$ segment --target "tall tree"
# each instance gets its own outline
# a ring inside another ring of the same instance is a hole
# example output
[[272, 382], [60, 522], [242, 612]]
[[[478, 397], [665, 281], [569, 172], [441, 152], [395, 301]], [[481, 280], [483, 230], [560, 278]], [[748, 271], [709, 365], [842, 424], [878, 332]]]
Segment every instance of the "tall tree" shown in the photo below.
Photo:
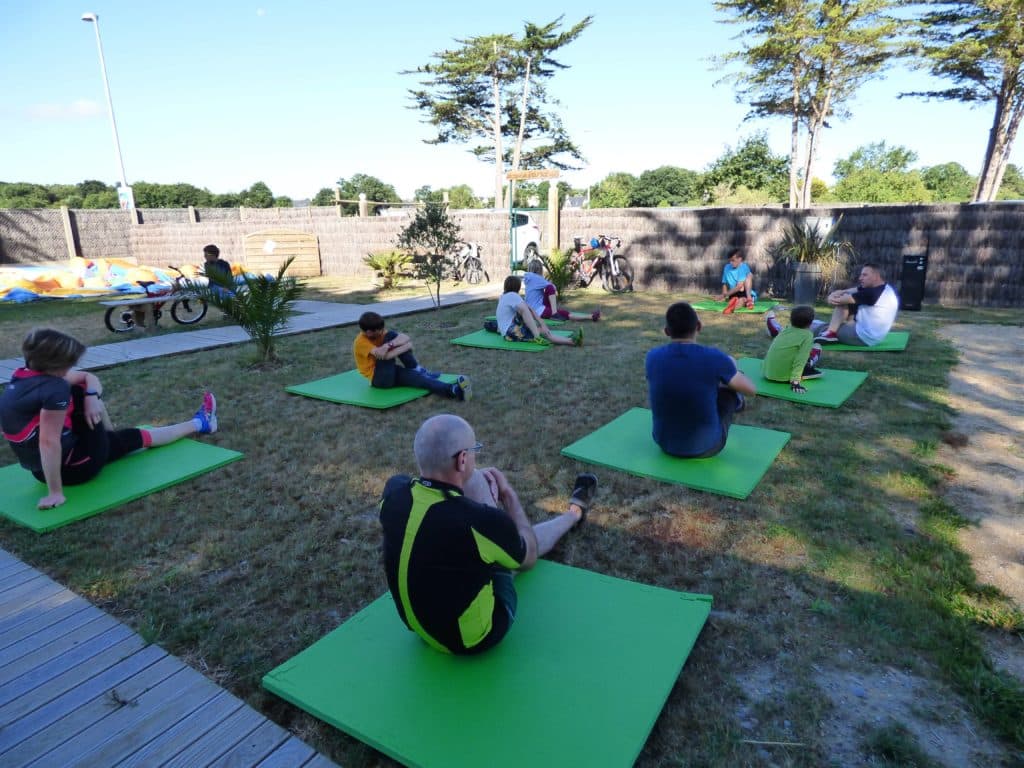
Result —
[[626, 208], [631, 204], [634, 189], [638, 181], [636, 177], [626, 172], [616, 172], [610, 174], [597, 184], [590, 188], [590, 208]]
[[[865, 81], [877, 75], [891, 53], [889, 40], [898, 23], [884, 13], [895, 0], [715, 0], [716, 9], [732, 15], [727, 21], [743, 25], [740, 49], [721, 58], [725, 62], [739, 62], [745, 70], [730, 77], [738, 84], [737, 98], [751, 106], [747, 119], [784, 116], [790, 120], [790, 205], [810, 206], [812, 185], [801, 181], [812, 179], [822, 132], [831, 117], [848, 117], [847, 102]], [[803, 158], [799, 158], [801, 132], [804, 138]]]
[[312, 199], [310, 205], [313, 206], [329, 206], [334, 205], [335, 193], [333, 189], [324, 187], [320, 189]]
[[929, 167], [922, 170], [921, 177], [924, 184], [932, 194], [932, 199], [937, 202], [947, 201], [952, 202], [966, 202], [972, 199], [973, 191], [976, 186], [976, 180], [964, 167], [955, 161], [943, 164]]
[[241, 205], [252, 208], [270, 208], [273, 204], [273, 195], [268, 185], [261, 181], [256, 181], [248, 190], [244, 190], [240, 195], [241, 199]]
[[727, 147], [722, 155], [710, 164], [703, 176], [699, 185], [702, 202], [712, 202], [711, 190], [723, 184], [732, 193], [742, 186], [750, 190], [764, 192], [770, 198], [778, 199], [784, 197], [786, 192], [786, 181], [789, 171], [789, 159], [772, 153], [765, 133], [760, 133], [742, 140], [736, 148]]
[[696, 202], [699, 198], [698, 186], [701, 177], [696, 171], [672, 166], [663, 166], [656, 169], [644, 171], [638, 178], [631, 191], [629, 203], [630, 207], [658, 207], [681, 206]]
[[1024, 111], [1024, 4], [1019, 0], [931, 0], [912, 4], [924, 7], [916, 28], [918, 35], [915, 51], [922, 63], [933, 75], [952, 81], [952, 86], [945, 89], [909, 93], [901, 95], [961, 101], [972, 105], [994, 102], [994, 113], [980, 175], [973, 196], [975, 202], [996, 200]]
[[423, 76], [420, 89], [409, 90], [415, 105], [425, 116], [425, 121], [437, 129], [437, 136], [426, 142], [431, 144], [485, 142], [472, 147], [471, 152], [484, 162], [493, 162], [495, 167], [495, 201], [503, 200], [505, 170], [530, 169], [548, 167], [571, 170], [573, 162], [582, 159], [581, 154], [566, 132], [560, 119], [552, 108], [558, 104], [548, 93], [546, 84], [556, 72], [567, 67], [553, 58], [556, 52], [576, 39], [592, 21], [590, 15], [564, 31], [559, 31], [562, 15], [549, 24], [538, 26], [526, 21], [521, 39], [509, 34], [496, 34], [457, 40], [458, 48], [433, 54], [433, 62], [404, 73]]
[[837, 201], [848, 202], [886, 203], [893, 202], [929, 202], [933, 196], [924, 183], [920, 172], [909, 167], [917, 158], [916, 152], [901, 146], [889, 146], [883, 141], [858, 147], [848, 157], [837, 160], [834, 166], [834, 172], [837, 182], [831, 194]]
[[[357, 200], [361, 193], [366, 195], [366, 199], [371, 202], [384, 203], [384, 205], [373, 206], [371, 213], [378, 212], [389, 207], [386, 203], [402, 201], [394, 187], [373, 176], [356, 172], [350, 179], [341, 178], [337, 182], [342, 200]], [[358, 203], [350, 202], [341, 204], [343, 215], [356, 215], [358, 211]]]

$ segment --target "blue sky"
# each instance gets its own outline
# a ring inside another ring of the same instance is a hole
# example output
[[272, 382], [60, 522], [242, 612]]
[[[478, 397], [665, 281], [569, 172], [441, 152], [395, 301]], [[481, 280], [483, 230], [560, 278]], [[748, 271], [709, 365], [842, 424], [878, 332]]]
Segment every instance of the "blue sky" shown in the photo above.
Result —
[[[97, 12], [128, 181], [187, 182], [219, 192], [238, 191], [261, 179], [277, 194], [301, 198], [358, 172], [379, 177], [408, 198], [417, 187], [470, 184], [478, 194], [491, 194], [493, 172], [459, 145], [426, 145], [430, 132], [406, 97], [416, 78], [398, 73], [428, 62], [432, 53], [451, 47], [455, 38], [502, 32], [520, 34], [523, 20], [544, 23], [563, 13], [568, 23], [592, 13], [595, 22], [560, 58], [572, 68], [557, 75], [550, 88], [560, 101], [566, 126], [585, 154], [588, 167], [562, 176], [576, 187], [593, 183], [618, 170], [636, 174], [666, 164], [699, 170], [749, 134], [765, 129], [776, 153], [789, 151], [786, 121], [743, 122], [745, 110], [709, 59], [734, 47], [735, 27], [720, 23], [710, 0], [610, 0], [504, 3], [327, 1], [223, 0], [164, 2], [18, 0], [8, 4], [0, 23], [0, 59], [5, 83], [0, 95], [0, 180], [74, 183], [85, 179], [118, 180], [93, 27], [79, 19], [84, 11]], [[882, 140], [916, 150], [920, 166], [956, 161], [975, 174], [979, 170], [992, 115], [990, 104], [974, 110], [960, 104], [895, 98], [900, 91], [931, 87], [926, 75], [899, 70], [865, 86], [850, 105], [853, 115], [825, 132], [815, 175], [830, 180], [833, 162], [862, 144]], [[1010, 161], [1024, 164], [1019, 145]]]

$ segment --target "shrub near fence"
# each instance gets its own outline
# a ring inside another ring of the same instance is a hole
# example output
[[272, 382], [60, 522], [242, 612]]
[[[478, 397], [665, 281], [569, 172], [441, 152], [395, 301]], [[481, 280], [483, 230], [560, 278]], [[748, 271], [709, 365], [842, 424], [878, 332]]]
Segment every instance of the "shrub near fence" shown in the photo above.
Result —
[[[560, 250], [570, 248], [573, 236], [617, 235], [623, 238], [623, 252], [635, 268], [637, 289], [701, 292], [717, 290], [726, 252], [732, 247], [742, 248], [762, 287], [785, 295], [791, 278], [788, 271], [773, 260], [768, 252], [788, 220], [845, 215], [839, 235], [855, 244], [859, 261], [878, 262], [892, 282], [898, 282], [903, 254], [926, 252], [929, 257], [925, 301], [997, 308], [1024, 304], [1024, 203], [987, 204], [834, 207], [795, 211], [778, 208], [638, 209], [564, 209], [560, 215]], [[362, 262], [368, 253], [391, 249], [408, 216], [338, 217], [333, 207], [289, 209], [182, 209], [123, 211], [70, 211], [69, 217], [75, 251], [86, 258], [126, 256], [148, 265], [199, 263], [202, 246], [214, 241], [230, 261], [242, 263], [244, 235], [274, 226], [306, 231], [318, 237], [324, 275], [374, 275]], [[0, 264], [66, 260], [68, 251], [59, 210], [1, 210], [0, 215]], [[452, 211], [465, 239], [482, 243], [485, 269], [499, 281], [508, 271], [508, 217], [504, 212], [465, 215]], [[542, 240], [542, 252], [551, 248]]]

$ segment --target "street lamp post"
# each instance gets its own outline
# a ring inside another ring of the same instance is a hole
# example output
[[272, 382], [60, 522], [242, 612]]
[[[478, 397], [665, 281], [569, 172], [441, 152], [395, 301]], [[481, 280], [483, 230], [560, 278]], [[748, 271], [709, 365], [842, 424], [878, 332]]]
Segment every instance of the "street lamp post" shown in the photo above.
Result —
[[82, 15], [81, 19], [85, 22], [90, 22], [94, 24], [100, 64], [112, 130], [120, 183], [118, 195], [121, 208], [128, 210], [134, 209], [134, 199], [131, 187], [127, 183], [117, 128], [110, 91], [99, 28], [99, 17], [97, 13], [87, 12]]

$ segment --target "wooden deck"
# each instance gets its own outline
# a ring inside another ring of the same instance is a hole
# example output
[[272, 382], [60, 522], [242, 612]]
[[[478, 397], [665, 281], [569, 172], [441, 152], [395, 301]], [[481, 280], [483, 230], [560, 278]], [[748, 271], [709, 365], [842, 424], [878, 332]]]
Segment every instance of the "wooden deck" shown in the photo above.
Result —
[[132, 630], [0, 548], [0, 764], [3, 768], [65, 766], [125, 767], [134, 766], [301, 768], [328, 768], [335, 764], [158, 646], [148, 644]]

